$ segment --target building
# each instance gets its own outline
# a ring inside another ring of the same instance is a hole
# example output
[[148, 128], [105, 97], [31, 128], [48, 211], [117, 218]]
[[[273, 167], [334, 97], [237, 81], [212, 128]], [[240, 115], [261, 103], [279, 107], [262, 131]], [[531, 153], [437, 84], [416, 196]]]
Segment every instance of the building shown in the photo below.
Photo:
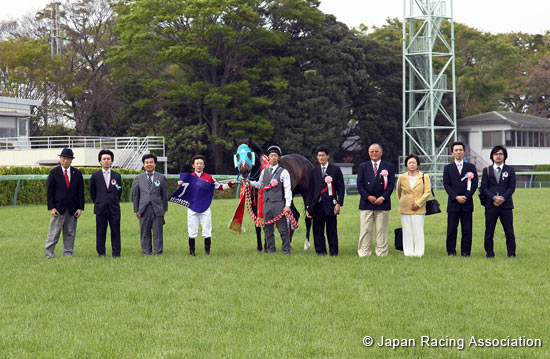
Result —
[[466, 159], [475, 164], [478, 170], [491, 163], [490, 156], [491, 149], [497, 145], [504, 145], [508, 151], [508, 158], [506, 163], [520, 170], [532, 170], [535, 164], [550, 164], [550, 119], [510, 112], [500, 112], [494, 111], [458, 119], [458, 139], [467, 145]]
[[3, 140], [0, 144], [0, 146], [11, 149], [18, 148], [28, 148], [28, 143], [27, 139], [30, 131], [30, 118], [32, 114], [32, 108], [35, 106], [40, 106], [41, 102], [37, 100], [26, 99], [6, 97], [0, 97], [0, 136]]

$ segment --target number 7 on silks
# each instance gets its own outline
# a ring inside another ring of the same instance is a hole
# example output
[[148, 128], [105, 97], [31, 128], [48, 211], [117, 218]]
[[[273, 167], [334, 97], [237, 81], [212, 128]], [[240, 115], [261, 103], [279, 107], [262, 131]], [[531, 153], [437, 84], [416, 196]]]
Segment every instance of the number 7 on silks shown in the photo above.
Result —
[[215, 185], [211, 183], [198, 178], [189, 173], [180, 173], [180, 180], [184, 183], [170, 196], [169, 201], [185, 206], [196, 212], [201, 213], [207, 210], [210, 206], [212, 201], [215, 188]]

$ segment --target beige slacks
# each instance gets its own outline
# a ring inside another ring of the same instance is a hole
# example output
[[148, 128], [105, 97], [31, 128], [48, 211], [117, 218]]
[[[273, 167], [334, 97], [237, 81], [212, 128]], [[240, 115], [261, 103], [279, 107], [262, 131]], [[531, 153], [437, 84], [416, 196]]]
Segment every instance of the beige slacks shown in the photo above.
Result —
[[372, 210], [360, 210], [360, 236], [358, 246], [358, 255], [362, 257], [371, 255], [373, 224], [376, 231], [376, 245], [375, 252], [377, 256], [386, 256], [388, 253], [388, 220], [390, 211]]

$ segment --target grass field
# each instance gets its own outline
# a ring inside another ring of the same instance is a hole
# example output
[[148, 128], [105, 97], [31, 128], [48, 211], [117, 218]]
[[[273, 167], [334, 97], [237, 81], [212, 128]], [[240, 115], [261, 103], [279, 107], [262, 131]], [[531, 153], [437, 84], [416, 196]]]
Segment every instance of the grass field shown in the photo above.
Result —
[[[45, 206], [0, 207], [0, 311], [0, 358], [404, 358], [550, 358], [550, 288], [549, 279], [550, 227], [547, 201], [550, 196], [548, 188], [516, 191], [515, 227], [517, 239], [517, 258], [507, 259], [502, 228], [497, 226], [495, 246], [496, 259], [487, 260], [483, 248], [484, 216], [476, 198], [472, 258], [447, 257], [445, 247], [446, 213], [426, 217], [426, 250], [423, 258], [407, 258], [392, 248], [388, 257], [359, 258], [356, 253], [359, 230], [358, 196], [348, 196], [339, 219], [340, 257], [316, 257], [313, 250], [303, 252], [303, 221], [294, 238], [292, 257], [282, 255], [277, 237], [278, 254], [257, 253], [251, 220], [244, 219], [248, 232], [240, 236], [228, 230], [227, 226], [237, 204], [236, 200], [216, 200], [212, 206], [214, 222], [212, 255], [205, 257], [201, 239], [196, 258], [187, 255], [186, 208], [171, 203], [166, 216], [164, 256], [143, 258], [140, 251], [138, 222], [128, 202], [123, 204], [121, 259], [98, 258], [95, 252], [95, 219], [92, 206], [88, 205], [78, 224], [74, 258], [63, 258], [61, 240], [53, 260], [44, 260], [44, 245], [49, 219]], [[542, 340], [542, 347], [478, 347], [468, 345], [472, 337], [484, 339], [529, 338]], [[380, 337], [417, 340], [415, 347], [377, 347]], [[446, 347], [422, 347], [421, 335], [449, 344], [456, 339], [457, 345]], [[390, 216], [390, 231], [399, 226], [399, 217], [395, 207]], [[372, 336], [375, 343], [371, 348], [363, 345], [364, 336]], [[444, 211], [446, 196], [437, 192]], [[463, 349], [459, 349], [460, 339], [465, 341]]]

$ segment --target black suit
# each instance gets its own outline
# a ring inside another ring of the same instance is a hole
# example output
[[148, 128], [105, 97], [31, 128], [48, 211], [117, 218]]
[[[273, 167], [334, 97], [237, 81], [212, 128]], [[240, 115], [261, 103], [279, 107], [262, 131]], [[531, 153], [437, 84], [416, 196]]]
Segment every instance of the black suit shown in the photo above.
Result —
[[[329, 163], [324, 177], [322, 173], [321, 165], [317, 164], [311, 171], [306, 201], [306, 208], [313, 219], [313, 230], [315, 250], [319, 254], [327, 254], [324, 232], [326, 227], [327, 236], [329, 247], [330, 255], [334, 256], [338, 255], [337, 217], [334, 213], [334, 208], [336, 204], [343, 206], [345, 187], [343, 175], [340, 168]], [[324, 179], [328, 176], [332, 177], [332, 195], [329, 196], [328, 186]]]
[[70, 183], [69, 188], [67, 188], [65, 178], [63, 173], [62, 166], [58, 166], [50, 171], [47, 181], [47, 205], [50, 212], [54, 207], [60, 214], [64, 214], [67, 209], [70, 214], [74, 214], [78, 209], [84, 210], [84, 183], [81, 171], [71, 166], [70, 169]]
[[119, 204], [122, 191], [122, 180], [120, 174], [112, 170], [110, 172], [109, 186], [107, 187], [104, 176], [103, 169], [92, 173], [90, 184], [90, 192], [91, 198], [94, 203], [94, 214], [96, 214], [96, 248], [98, 255], [103, 256], [106, 252], [106, 237], [107, 225], [109, 225], [111, 230], [111, 239], [112, 253], [113, 257], [119, 257], [121, 250], [121, 240], [120, 231], [121, 213]]
[[[460, 174], [454, 161], [444, 167], [443, 181], [444, 187], [448, 195], [447, 213], [448, 212], [446, 247], [448, 255], [456, 255], [456, 242], [458, 225], [460, 220], [462, 237], [461, 240], [461, 256], [469, 256], [471, 252], [472, 238], [472, 214], [474, 207], [472, 197], [478, 186], [478, 177], [476, 169], [474, 165], [467, 162], [463, 162], [463, 167]], [[473, 175], [471, 182], [469, 191], [467, 187], [468, 180], [466, 176], [470, 171]], [[466, 196], [467, 200], [463, 205], [456, 200], [457, 196]]]
[[[501, 168], [498, 183], [495, 174], [495, 170], [493, 166], [484, 169], [480, 189], [485, 199], [485, 203], [481, 203], [485, 206], [485, 225], [486, 223], [484, 246], [488, 257], [494, 257], [494, 245], [493, 238], [497, 220], [499, 217], [505, 233], [508, 256], [516, 256], [516, 245], [513, 224], [513, 211], [514, 206], [512, 196], [515, 190], [516, 182], [515, 170], [511, 167], [504, 164]], [[493, 203], [495, 196], [503, 197], [505, 201], [499, 206], [495, 206]]]

